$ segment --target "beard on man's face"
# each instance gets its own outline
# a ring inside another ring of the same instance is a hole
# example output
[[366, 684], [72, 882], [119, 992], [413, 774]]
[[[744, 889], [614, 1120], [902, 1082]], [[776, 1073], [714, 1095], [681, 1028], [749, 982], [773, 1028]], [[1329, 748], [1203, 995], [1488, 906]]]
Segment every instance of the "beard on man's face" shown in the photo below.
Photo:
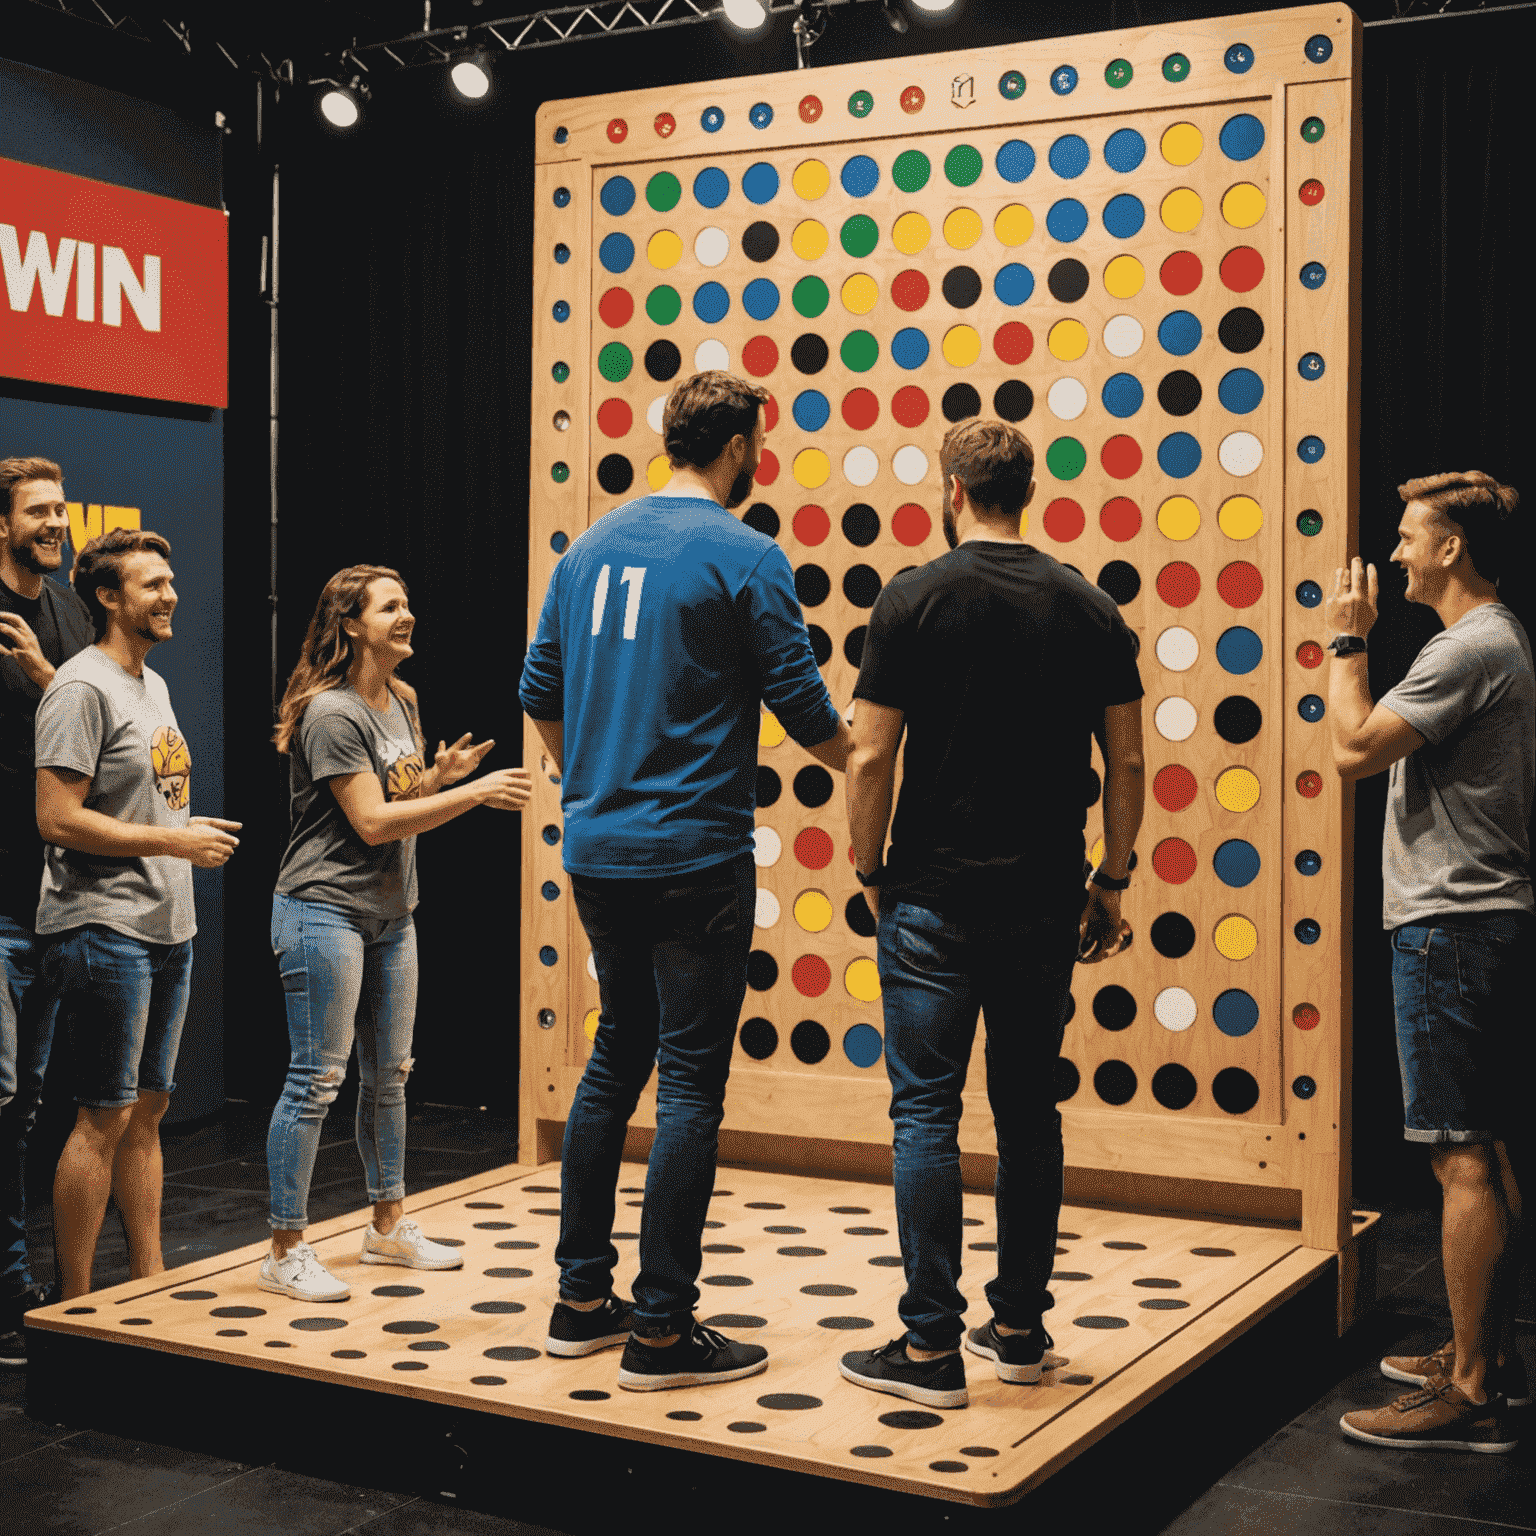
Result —
[[733, 510], [741, 505], [747, 498], [750, 493], [756, 466], [752, 470], [744, 469], [737, 475], [730, 486], [725, 505], [729, 509]]
[[47, 575], [58, 569], [62, 562], [62, 544], [40, 549], [35, 538], [11, 547], [11, 554], [18, 564], [34, 574]]

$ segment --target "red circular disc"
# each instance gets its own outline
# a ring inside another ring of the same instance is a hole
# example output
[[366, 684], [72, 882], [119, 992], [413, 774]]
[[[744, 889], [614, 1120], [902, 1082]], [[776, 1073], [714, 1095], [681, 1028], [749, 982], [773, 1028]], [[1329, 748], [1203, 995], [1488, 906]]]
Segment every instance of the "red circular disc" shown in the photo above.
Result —
[[924, 391], [916, 385], [908, 385], [899, 390], [891, 401], [891, 413], [900, 426], [911, 428], [918, 427], [926, 421], [930, 411], [930, 403]]
[[1155, 775], [1153, 787], [1154, 797], [1162, 808], [1171, 812], [1180, 812], [1194, 802], [1198, 792], [1197, 782], [1192, 772], [1182, 765], [1167, 765]]
[[798, 992], [807, 997], [820, 997], [831, 984], [831, 971], [829, 965], [822, 957], [815, 955], [803, 955], [794, 961], [791, 970], [792, 981]]
[[1186, 562], [1176, 561], [1168, 564], [1160, 571], [1156, 583], [1158, 594], [1165, 603], [1176, 608], [1184, 608], [1194, 602], [1199, 595], [1201, 583], [1198, 571]]
[[1116, 542], [1126, 542], [1135, 536], [1140, 530], [1142, 518], [1139, 508], [1135, 502], [1125, 497], [1116, 497], [1107, 502], [1100, 512], [1101, 529], [1107, 537]]
[[1127, 435], [1121, 434], [1107, 440], [1101, 452], [1101, 463], [1106, 473], [1117, 479], [1125, 479], [1136, 473], [1142, 465], [1142, 452], [1137, 442]]
[[1048, 505], [1043, 516], [1043, 525], [1046, 532], [1052, 539], [1062, 543], [1071, 542], [1080, 536], [1086, 525], [1085, 513], [1080, 504], [1069, 498], [1057, 498]]
[[1300, 1003], [1294, 1008], [1292, 1014], [1293, 1022], [1297, 1028], [1304, 1030], [1310, 1030], [1317, 1027], [1320, 1022], [1320, 1011], [1313, 1005], [1309, 1003]]
[[673, 115], [666, 112], [658, 113], [654, 121], [654, 130], [660, 138], [669, 138], [676, 130], [676, 121]]
[[596, 419], [600, 431], [609, 438], [619, 438], [628, 434], [633, 424], [633, 416], [631, 406], [622, 399], [612, 398], [603, 402], [598, 409]]
[[1165, 883], [1182, 884], [1189, 880], [1196, 871], [1198, 861], [1194, 850], [1190, 844], [1177, 837], [1169, 837], [1158, 843], [1153, 852], [1152, 859], [1154, 870]]
[[807, 828], [796, 836], [793, 846], [795, 856], [802, 866], [814, 870], [824, 869], [831, 862], [834, 852], [833, 841], [827, 833], [818, 828]]
[[769, 336], [757, 336], [750, 339], [742, 349], [742, 365], [753, 377], [763, 377], [773, 372], [777, 367], [779, 356], [777, 345]]
[[779, 410], [776, 399], [770, 394], [768, 400], [763, 406], [764, 424], [765, 433], [771, 431], [776, 427], [779, 417]]
[[902, 91], [899, 99], [902, 109], [909, 114], [914, 114], [922, 110], [925, 103], [925, 93], [918, 85], [910, 85]]
[[850, 428], [860, 432], [866, 431], [874, 425], [879, 415], [878, 397], [870, 390], [865, 388], [855, 388], [844, 397], [841, 408], [844, 421]]
[[1233, 292], [1250, 292], [1262, 280], [1265, 268], [1263, 256], [1252, 247], [1240, 246], [1232, 249], [1222, 259], [1219, 269], [1222, 282]]
[[607, 135], [611, 142], [617, 144], [623, 142], [627, 136], [627, 122], [621, 118], [615, 118], [608, 123], [607, 130]]
[[893, 303], [904, 312], [914, 312], [922, 308], [929, 298], [930, 286], [927, 276], [922, 272], [912, 269], [907, 269], [898, 274], [891, 284], [890, 293]]
[[1246, 561], [1235, 561], [1226, 566], [1217, 577], [1217, 590], [1223, 601], [1235, 608], [1247, 608], [1257, 602], [1262, 595], [1263, 589], [1262, 576], [1256, 567]]
[[1307, 770], [1299, 774], [1296, 783], [1297, 791], [1305, 798], [1315, 798], [1321, 793], [1323, 786], [1322, 778], [1316, 771]]
[[615, 287], [603, 294], [599, 302], [599, 314], [604, 323], [613, 328], [618, 328], [628, 323], [634, 312], [634, 302], [632, 296], [625, 289]]
[[1176, 251], [1164, 260], [1160, 270], [1160, 279], [1166, 291], [1177, 296], [1188, 295], [1197, 289], [1203, 277], [1202, 263], [1197, 255], [1188, 251]]
[[1004, 324], [995, 334], [993, 343], [995, 352], [999, 359], [1009, 365], [1022, 364], [1032, 353], [1034, 342], [1032, 333], [1025, 323], [1015, 321]]
[[891, 525], [893, 535], [903, 546], [914, 547], [925, 542], [931, 531], [932, 524], [930, 516], [926, 509], [916, 503], [906, 503], [899, 507], [893, 515]]
[[1296, 653], [1299, 664], [1305, 668], [1313, 669], [1321, 665], [1324, 658], [1324, 652], [1321, 646], [1313, 641], [1306, 641], [1299, 645]]
[[1323, 200], [1325, 193], [1324, 184], [1319, 180], [1312, 178], [1302, 183], [1298, 191], [1298, 196], [1303, 204], [1309, 206], [1315, 206]]
[[799, 104], [799, 113], [801, 120], [807, 123], [815, 123], [822, 114], [823, 108], [821, 101], [817, 96], [811, 94], [802, 98]]
[[797, 510], [792, 519], [792, 528], [797, 541], [808, 546], [816, 546], [825, 541], [830, 532], [830, 520], [824, 508], [814, 504], [809, 504]]
[[780, 471], [779, 459], [772, 451], [765, 448], [762, 452], [754, 478], [757, 484], [767, 486], [775, 483]]

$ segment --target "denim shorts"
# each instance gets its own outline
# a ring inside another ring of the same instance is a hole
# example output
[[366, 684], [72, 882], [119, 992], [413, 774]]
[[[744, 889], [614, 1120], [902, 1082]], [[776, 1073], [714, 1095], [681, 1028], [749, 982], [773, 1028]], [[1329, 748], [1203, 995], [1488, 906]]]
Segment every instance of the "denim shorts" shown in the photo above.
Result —
[[76, 1103], [89, 1108], [116, 1109], [134, 1106], [140, 1093], [171, 1093], [174, 1089], [174, 1070], [189, 999], [193, 943], [153, 944], [94, 923], [55, 935], [43, 961], [42, 984], [57, 1001], [59, 1025], [68, 1030], [75, 1066]]
[[1529, 1084], [1522, 1067], [1529, 1055], [1531, 948], [1536, 922], [1529, 913], [1510, 910], [1470, 914], [1401, 926], [1392, 931], [1392, 974], [1398, 1051], [1402, 1078], [1406, 1140], [1432, 1144], [1488, 1143], [1512, 1135], [1518, 1094], [1528, 1102]]

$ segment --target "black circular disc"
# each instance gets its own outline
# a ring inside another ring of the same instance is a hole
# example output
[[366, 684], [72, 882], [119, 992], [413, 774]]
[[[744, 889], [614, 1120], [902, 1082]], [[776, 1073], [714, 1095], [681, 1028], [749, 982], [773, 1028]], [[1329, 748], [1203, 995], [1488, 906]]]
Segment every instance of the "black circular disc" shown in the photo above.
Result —
[[1137, 1013], [1137, 1006], [1134, 996], [1125, 988], [1117, 984], [1111, 984], [1100, 988], [1093, 998], [1092, 1009], [1095, 1018], [1106, 1030], [1115, 1031], [1125, 1030], [1134, 1020]]
[[1067, 1058], [1059, 1057], [1056, 1063], [1054, 1073], [1054, 1096], [1056, 1103], [1071, 1099], [1077, 1092], [1080, 1085], [1080, 1074], [1075, 1064]]
[[747, 978], [749, 986], [755, 991], [765, 991], [771, 989], [777, 982], [779, 971], [777, 960], [768, 952], [763, 950], [752, 950], [749, 954], [747, 965]]
[[830, 578], [825, 570], [818, 565], [808, 563], [797, 568], [794, 574], [795, 590], [802, 607], [815, 607], [823, 603], [830, 594], [831, 588]]
[[825, 1058], [830, 1048], [830, 1038], [826, 1029], [819, 1023], [813, 1020], [804, 1020], [795, 1025], [791, 1033], [791, 1048], [796, 1058], [807, 1064], [817, 1064]]
[[874, 938], [877, 933], [877, 924], [862, 894], [857, 894], [848, 900], [845, 909], [845, 919], [850, 930], [862, 938]]
[[810, 624], [806, 629], [818, 667], [825, 666], [832, 656], [832, 643], [829, 634], [818, 625]]
[[941, 409], [945, 419], [953, 423], [979, 415], [981, 410], [981, 400], [978, 392], [971, 384], [957, 383], [948, 388], [942, 397]]
[[1186, 370], [1178, 369], [1170, 372], [1163, 377], [1158, 386], [1158, 400], [1164, 411], [1173, 416], [1187, 416], [1199, 407], [1202, 397], [1202, 388], [1197, 377]]
[[1097, 803], [1102, 792], [1102, 782], [1100, 776], [1096, 770], [1091, 767], [1087, 770], [1087, 778], [1085, 786], [1085, 805], [1090, 807]]
[[741, 248], [744, 255], [750, 260], [761, 263], [769, 260], [779, 251], [780, 237], [776, 227], [765, 221], [758, 221], [748, 226], [741, 238]]
[[755, 802], [758, 807], [769, 807], [776, 803], [782, 792], [782, 782], [779, 774], [770, 767], [760, 765], [757, 770], [756, 791]]
[[644, 365], [649, 376], [655, 381], [666, 381], [672, 379], [679, 371], [681, 364], [681, 353], [676, 345], [666, 339], [659, 339], [648, 346], [644, 359]]
[[793, 366], [801, 373], [811, 375], [818, 373], [826, 366], [829, 358], [829, 350], [826, 341], [816, 333], [804, 333], [792, 343], [790, 355]]
[[844, 512], [841, 522], [842, 533], [848, 541], [858, 547], [867, 547], [879, 537], [881, 526], [879, 515], [871, 505], [856, 502]]
[[1131, 601], [1138, 595], [1142, 585], [1141, 578], [1135, 567], [1124, 561], [1114, 560], [1107, 563], [1099, 572], [1096, 584], [1121, 606]]
[[824, 768], [817, 765], [808, 765], [798, 772], [793, 781], [793, 787], [796, 798], [801, 804], [815, 809], [825, 804], [831, 799], [834, 786], [831, 774]]
[[1218, 337], [1222, 345], [1230, 352], [1245, 353], [1252, 351], [1261, 343], [1264, 333], [1264, 323], [1256, 311], [1240, 305], [1227, 312], [1218, 325]]
[[975, 269], [962, 265], [950, 269], [943, 278], [941, 287], [944, 298], [953, 308], [968, 308], [975, 304], [982, 294], [982, 279]]
[[1032, 388], [1021, 380], [1007, 380], [996, 389], [993, 398], [993, 409], [999, 418], [1011, 422], [1025, 420], [1032, 411], [1034, 400]]
[[1151, 942], [1158, 954], [1168, 958], [1181, 958], [1193, 949], [1196, 939], [1196, 933], [1193, 923], [1182, 914], [1175, 912], [1165, 912], [1153, 921], [1150, 931]]
[[597, 466], [597, 477], [600, 487], [610, 495], [620, 495], [629, 489], [634, 479], [634, 471], [630, 460], [624, 455], [615, 453], [604, 456]]
[[1117, 1106], [1127, 1103], [1135, 1095], [1138, 1084], [1136, 1074], [1126, 1062], [1111, 1059], [1101, 1064], [1094, 1074], [1094, 1089], [1103, 1102]]
[[857, 668], [861, 666], [863, 652], [867, 636], [868, 626], [860, 625], [849, 631], [845, 637], [843, 647], [844, 656], [851, 666]]
[[1051, 269], [1047, 279], [1049, 291], [1059, 302], [1070, 303], [1081, 299], [1087, 291], [1089, 284], [1088, 270], [1082, 262], [1074, 258], [1064, 258], [1056, 263]]
[[779, 516], [774, 508], [763, 502], [754, 502], [743, 516], [743, 523], [772, 538], [776, 538], [780, 530], [781, 524]]
[[860, 609], [867, 609], [872, 607], [882, 587], [881, 578], [874, 568], [865, 564], [857, 564], [850, 567], [844, 574], [842, 585], [844, 595], [851, 604]]
[[772, 1056], [778, 1047], [779, 1041], [777, 1029], [769, 1020], [758, 1016], [743, 1021], [740, 1030], [740, 1041], [743, 1052], [755, 1060], [764, 1060]]
[[1168, 1062], [1153, 1073], [1152, 1090], [1155, 1099], [1162, 1107], [1174, 1110], [1181, 1110], [1193, 1102], [1197, 1092], [1197, 1083], [1192, 1073], [1182, 1065]]
[[1212, 1094], [1219, 1107], [1225, 1112], [1235, 1115], [1246, 1113], [1257, 1104], [1259, 1097], [1259, 1086], [1251, 1074], [1241, 1068], [1229, 1067], [1218, 1072], [1212, 1084]]
[[1228, 743], [1243, 744], [1257, 737], [1262, 725], [1262, 711], [1256, 702], [1244, 696], [1234, 695], [1223, 699], [1217, 706], [1213, 714], [1213, 724], [1218, 735]]

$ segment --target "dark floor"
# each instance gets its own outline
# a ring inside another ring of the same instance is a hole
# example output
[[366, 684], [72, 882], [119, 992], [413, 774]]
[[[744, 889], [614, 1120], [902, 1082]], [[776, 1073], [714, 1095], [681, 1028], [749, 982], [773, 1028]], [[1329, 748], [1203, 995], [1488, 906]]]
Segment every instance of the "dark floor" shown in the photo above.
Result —
[[[1437, 1346], [1449, 1333], [1434, 1211], [1388, 1209], [1380, 1226], [1379, 1308], [1340, 1343], [1313, 1321], [1301, 1346], [1278, 1331], [1272, 1351], [1251, 1345], [1240, 1375], [1209, 1366], [1010, 1510], [979, 1513], [677, 1455], [608, 1445], [600, 1462], [524, 1439], [515, 1425], [474, 1443], [429, 1445], [403, 1428], [399, 1446], [346, 1447], [345, 1425], [293, 1424], [292, 1453], [245, 1462], [223, 1455], [42, 1422], [28, 1414], [24, 1372], [0, 1369], [0, 1533], [238, 1533], [310, 1536], [622, 1531], [648, 1506], [677, 1528], [727, 1521], [746, 1530], [846, 1528], [854, 1520], [903, 1532], [981, 1524], [1018, 1531], [1037, 1521], [1181, 1536], [1275, 1533], [1289, 1536], [1460, 1536], [1536, 1529], [1536, 1410], [1525, 1410], [1522, 1447], [1510, 1456], [1396, 1452], [1350, 1442], [1335, 1427], [1341, 1411], [1381, 1403], [1398, 1391], [1376, 1371], [1379, 1354]], [[233, 1104], [219, 1123], [166, 1134], [165, 1257], [171, 1266], [265, 1237], [265, 1109]], [[413, 1113], [407, 1179], [413, 1192], [503, 1165], [516, 1155], [509, 1123], [479, 1112], [426, 1106]], [[351, 1141], [335, 1136], [322, 1149], [311, 1200], [314, 1220], [356, 1209], [363, 1191]], [[121, 1230], [110, 1215], [98, 1258], [98, 1285], [128, 1278]], [[1536, 1368], [1536, 1285], [1528, 1272], [1521, 1308], [1524, 1358]], [[34, 1212], [37, 1278], [49, 1278], [48, 1211]], [[375, 1475], [348, 1482], [316, 1474], [340, 1464], [357, 1468], [362, 1448]], [[217, 1417], [220, 1402], [192, 1404], [193, 1413]], [[114, 1381], [108, 1389], [131, 1400], [132, 1381]], [[208, 1443], [191, 1432], [182, 1444]]]

